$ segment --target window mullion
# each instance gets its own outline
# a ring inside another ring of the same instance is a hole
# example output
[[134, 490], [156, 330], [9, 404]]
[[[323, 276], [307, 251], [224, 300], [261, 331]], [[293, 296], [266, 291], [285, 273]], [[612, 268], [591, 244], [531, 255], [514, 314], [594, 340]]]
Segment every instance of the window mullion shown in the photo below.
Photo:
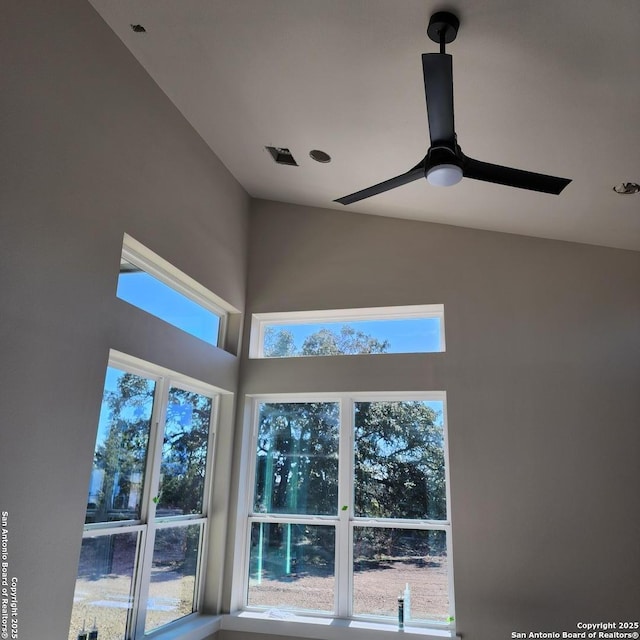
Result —
[[156, 504], [153, 499], [159, 496], [160, 472], [162, 456], [164, 430], [168, 403], [169, 387], [169, 380], [165, 377], [160, 377], [157, 382], [152, 417], [152, 428], [150, 436], [146, 467], [146, 475], [148, 479], [145, 483], [142, 506], [143, 518], [147, 525], [139, 560], [136, 579], [137, 605], [136, 609], [138, 611], [134, 638], [143, 638], [145, 628], [147, 603], [155, 537], [155, 528], [154, 524]]
[[339, 480], [339, 520], [336, 533], [336, 614], [341, 617], [348, 617], [351, 612], [351, 583], [350, 568], [351, 561], [350, 522], [353, 515], [353, 488], [352, 484], [353, 472], [353, 401], [349, 398], [342, 398], [340, 408]]
[[150, 524], [155, 516], [155, 504], [153, 498], [158, 496], [160, 477], [160, 466], [162, 455], [164, 428], [169, 391], [166, 377], [161, 377], [157, 381], [151, 420], [152, 426], [149, 441], [146, 464], [145, 479], [141, 509], [142, 521]]
[[[143, 570], [148, 540], [148, 527], [143, 527], [139, 534], [138, 541], [138, 547], [136, 557], [136, 566], [132, 589], [132, 605], [128, 614], [127, 629], [127, 638], [136, 638], [141, 637], [140, 632], [140, 624], [144, 632], [144, 621], [146, 614], [146, 598], [141, 599], [141, 592], [143, 588], [144, 574]], [[138, 606], [138, 603], [144, 603], [144, 606]]]
[[202, 506], [202, 516], [208, 516], [211, 497], [211, 491], [213, 484], [212, 480], [213, 476], [216, 457], [217, 457], [215, 445], [217, 434], [219, 415], [220, 397], [217, 395], [212, 398], [211, 412], [209, 422], [209, 431], [207, 445], [207, 451], [204, 488]]
[[197, 559], [195, 581], [195, 585], [193, 597], [193, 611], [200, 611], [204, 603], [204, 577], [207, 560], [208, 548], [209, 524], [206, 520], [200, 523], [200, 534]]
[[259, 399], [253, 398], [245, 407], [245, 411], [250, 412], [249, 424], [245, 423], [245, 429], [249, 428], [248, 436], [246, 442], [249, 454], [246, 463], [246, 474], [242, 473], [238, 495], [238, 513], [242, 519], [243, 540], [237, 539], [235, 548], [236, 554], [242, 548], [241, 559], [242, 575], [241, 587], [238, 587], [239, 580], [234, 575], [234, 596], [239, 605], [244, 608], [248, 605], [248, 598], [250, 578], [251, 528], [251, 515], [254, 510], [254, 504], [256, 465], [256, 456], [258, 435], [259, 409]]

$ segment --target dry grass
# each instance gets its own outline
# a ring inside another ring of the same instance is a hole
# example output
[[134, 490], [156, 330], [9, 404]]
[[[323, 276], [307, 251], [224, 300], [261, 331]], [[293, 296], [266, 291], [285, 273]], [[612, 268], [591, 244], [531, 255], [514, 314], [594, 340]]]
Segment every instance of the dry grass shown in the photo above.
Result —
[[[397, 616], [397, 598], [408, 582], [411, 589], [411, 603], [412, 617], [444, 622], [449, 614], [447, 564], [435, 556], [422, 562], [398, 558], [382, 562], [373, 563], [367, 568], [356, 572], [354, 579], [354, 611], [355, 615]], [[100, 580], [78, 579], [69, 636], [69, 640], [76, 640], [85, 619], [90, 629], [95, 617], [100, 640], [123, 640], [129, 603], [130, 579], [125, 571], [104, 576]], [[302, 611], [315, 611], [332, 612], [334, 605], [334, 577], [304, 574], [278, 579], [264, 578], [260, 584], [252, 580], [249, 589], [249, 604], [253, 606]], [[160, 626], [190, 613], [194, 582], [193, 576], [185, 576], [167, 566], [165, 571], [155, 575], [150, 587], [151, 603], [147, 613], [147, 630]]]
[[[405, 584], [410, 583], [412, 618], [445, 622], [449, 614], [448, 580], [446, 564], [434, 557], [424, 564], [398, 559], [374, 564], [366, 570], [357, 572], [354, 577], [354, 615], [390, 616], [395, 619], [397, 615], [398, 597], [405, 588]], [[334, 607], [334, 576], [302, 576], [283, 579], [263, 579], [259, 584], [252, 579], [249, 589], [249, 605], [254, 606], [294, 609], [304, 611], [332, 612]]]
[[[95, 618], [100, 640], [123, 640], [130, 599], [129, 595], [130, 585], [130, 577], [111, 573], [98, 581], [81, 579], [77, 581], [69, 636], [69, 640], [77, 640], [78, 634], [85, 621], [88, 629], [92, 628]], [[150, 585], [150, 601], [147, 609], [146, 630], [150, 630], [191, 613], [194, 585], [194, 576], [186, 576], [168, 570]]]

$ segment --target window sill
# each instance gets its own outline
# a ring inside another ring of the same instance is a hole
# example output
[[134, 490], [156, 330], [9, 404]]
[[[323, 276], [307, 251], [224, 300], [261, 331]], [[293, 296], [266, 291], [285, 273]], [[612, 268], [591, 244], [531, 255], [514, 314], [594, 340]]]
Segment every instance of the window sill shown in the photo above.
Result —
[[399, 630], [391, 625], [334, 618], [319, 618], [295, 616], [285, 619], [274, 619], [263, 613], [245, 611], [222, 616], [221, 629], [251, 633], [267, 633], [276, 635], [323, 640], [389, 640], [446, 640], [459, 639], [455, 632], [447, 629], [439, 629], [405, 626], [404, 630]]
[[222, 628], [221, 626], [222, 616], [200, 615], [197, 614], [162, 629], [144, 636], [150, 640], [205, 640]]

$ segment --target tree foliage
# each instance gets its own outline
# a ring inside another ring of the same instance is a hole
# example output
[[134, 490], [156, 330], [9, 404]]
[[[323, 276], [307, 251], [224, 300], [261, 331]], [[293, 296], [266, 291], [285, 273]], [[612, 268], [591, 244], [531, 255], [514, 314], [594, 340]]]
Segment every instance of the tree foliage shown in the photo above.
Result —
[[339, 409], [337, 403], [312, 402], [308, 403], [267, 403], [260, 406], [255, 497], [254, 510], [263, 512], [327, 515], [335, 515], [337, 499]]
[[390, 344], [388, 340], [381, 341], [347, 325], [343, 325], [337, 332], [327, 328], [323, 328], [305, 338], [300, 348], [296, 347], [293, 334], [289, 329], [270, 327], [266, 327], [264, 339], [264, 351], [265, 357], [318, 356], [336, 355], [375, 354], [384, 353], [388, 351]]
[[[105, 390], [103, 406], [107, 411], [107, 435], [97, 446], [93, 466], [102, 473], [102, 486], [96, 507], [95, 521], [140, 518], [139, 510], [149, 443], [150, 427], [155, 388], [153, 382], [137, 375], [124, 372], [117, 378], [114, 390]], [[170, 515], [196, 513], [202, 511], [202, 506], [211, 410], [211, 398], [178, 388], [171, 388], [166, 413], [161, 470], [161, 482], [156, 500], [156, 512], [160, 515]]]
[[355, 417], [355, 511], [358, 516], [439, 520], [446, 518], [443, 436], [434, 410], [420, 401], [405, 401], [401, 402], [357, 402]]
[[124, 373], [117, 379], [116, 390], [105, 389], [102, 406], [108, 410], [108, 425], [106, 439], [96, 447], [94, 459], [94, 468], [102, 472], [102, 486], [99, 494], [95, 517], [95, 521], [106, 521], [116, 519], [135, 519], [139, 517], [139, 490], [143, 479], [148, 445], [154, 385], [146, 379], [130, 373]]
[[210, 397], [176, 388], [171, 388], [165, 426], [160, 492], [156, 512], [188, 514], [201, 512], [207, 460], [209, 431], [212, 405]]

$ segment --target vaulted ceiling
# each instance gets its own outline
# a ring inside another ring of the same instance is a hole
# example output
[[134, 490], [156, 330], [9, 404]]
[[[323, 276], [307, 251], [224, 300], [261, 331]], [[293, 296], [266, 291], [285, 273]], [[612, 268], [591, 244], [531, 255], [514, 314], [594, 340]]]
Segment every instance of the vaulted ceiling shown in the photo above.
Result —
[[[611, 190], [617, 183], [640, 182], [640, 4], [637, 0], [478, 0], [445, 4], [428, 0], [89, 0], [239, 182], [254, 197], [308, 205], [640, 250], [640, 195], [620, 195]], [[466, 179], [452, 188], [433, 187], [423, 179], [346, 207], [332, 200], [407, 171], [422, 159], [429, 145], [421, 53], [439, 51], [426, 32], [430, 14], [443, 9], [455, 12], [461, 21], [457, 39], [446, 48], [453, 57], [455, 121], [458, 140], [465, 154], [484, 161], [573, 179], [559, 197]], [[265, 146], [289, 148], [299, 166], [276, 165]], [[333, 158], [329, 164], [317, 163], [308, 154], [313, 149], [323, 150]], [[146, 32], [135, 32], [130, 25], [142, 25]]]

